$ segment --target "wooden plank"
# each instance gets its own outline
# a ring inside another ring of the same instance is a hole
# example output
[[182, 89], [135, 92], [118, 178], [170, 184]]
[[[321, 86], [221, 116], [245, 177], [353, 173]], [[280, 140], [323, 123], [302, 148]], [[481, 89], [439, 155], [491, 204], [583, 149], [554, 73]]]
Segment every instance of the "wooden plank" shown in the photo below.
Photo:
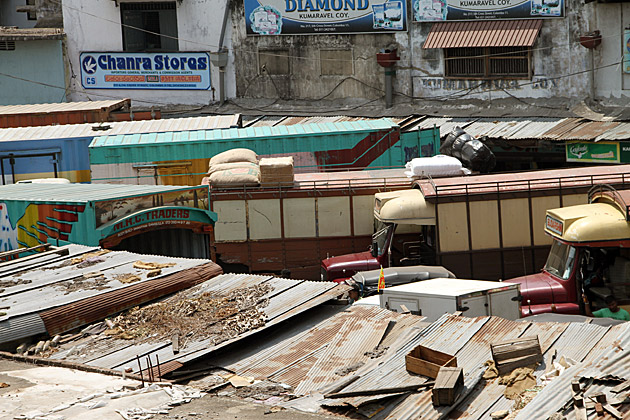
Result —
[[611, 391], [614, 393], [620, 393], [624, 391], [629, 388], [630, 388], [630, 380], [628, 380], [614, 387]]
[[573, 397], [574, 405], [574, 409], [576, 417], [576, 420], [587, 420], [587, 415], [586, 408], [583, 397], [578, 395], [577, 395]]
[[390, 388], [384, 388], [368, 390], [362, 390], [347, 392], [342, 392], [326, 394], [323, 397], [332, 399], [337, 398], [341, 398], [363, 396], [375, 395], [388, 394], [408, 392], [412, 392], [417, 391], [423, 388], [433, 386], [436, 382], [430, 381], [422, 384], [405, 386]]
[[525, 356], [507, 361], [500, 364], [496, 365], [498, 371], [500, 375], [510, 372], [516, 368], [528, 366], [542, 361], [542, 355], [538, 354], [535, 355]]
[[529, 341], [534, 340], [538, 343], [538, 336], [529, 336], [527, 337], [518, 338], [516, 339], [506, 340], [494, 343], [491, 344], [491, 347], [495, 347], [507, 345], [511, 345], [516, 343]]

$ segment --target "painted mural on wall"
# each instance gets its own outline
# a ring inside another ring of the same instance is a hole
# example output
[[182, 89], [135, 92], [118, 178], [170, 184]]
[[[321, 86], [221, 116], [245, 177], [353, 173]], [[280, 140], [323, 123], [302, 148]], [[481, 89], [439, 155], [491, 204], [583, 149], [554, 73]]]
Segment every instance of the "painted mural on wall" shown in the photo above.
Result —
[[[209, 210], [208, 195], [208, 187], [200, 187], [182, 191], [171, 191], [165, 193], [111, 200], [99, 201], [95, 203], [96, 229], [111, 222], [141, 211], [157, 207], [185, 207], [205, 210]], [[164, 213], [160, 218], [175, 218], [178, 214], [176, 211], [173, 215], [169, 210], [169, 214]]]
[[17, 220], [11, 221], [7, 204], [2, 202], [0, 206], [0, 251], [7, 251], [23, 247], [32, 247], [42, 244], [47, 243], [49, 238], [68, 241], [75, 224], [79, 218], [79, 214], [84, 212], [86, 206], [82, 205], [40, 204], [29, 204]]
[[626, 28], [624, 31], [622, 50], [623, 52], [623, 73], [630, 73], [630, 29]]
[[413, 20], [417, 22], [444, 21], [471, 20], [518, 19], [564, 17], [564, 0], [445, 0], [412, 0]]
[[81, 82], [84, 89], [141, 89], [164, 90], [207, 90], [211, 89], [209, 53], [203, 52], [145, 53], [103, 52], [85, 52], [80, 55], [81, 69]]
[[406, 1], [397, 0], [249, 0], [244, 0], [247, 35], [279, 35], [349, 33], [375, 33], [407, 31], [407, 20]]

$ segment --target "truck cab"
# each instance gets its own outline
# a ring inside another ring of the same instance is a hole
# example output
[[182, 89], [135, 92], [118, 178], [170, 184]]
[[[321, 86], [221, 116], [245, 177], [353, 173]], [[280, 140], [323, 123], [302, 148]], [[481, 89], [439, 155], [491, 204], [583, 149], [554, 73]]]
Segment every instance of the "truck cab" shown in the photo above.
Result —
[[507, 281], [521, 284], [522, 302], [522, 315], [525, 316], [548, 312], [571, 314], [584, 313], [583, 295], [596, 307], [605, 307], [604, 300], [608, 295], [615, 295], [621, 307], [630, 307], [630, 232], [630, 217], [627, 203], [630, 203], [630, 190], [617, 191], [608, 186], [595, 186], [589, 191], [587, 204], [547, 210], [545, 220], [545, 232], [554, 239], [545, 265], [540, 273], [519, 277]]
[[414, 265], [430, 265], [435, 264], [435, 254], [432, 246], [434, 240], [435, 215], [433, 206], [425, 201], [422, 192], [416, 189], [398, 191], [375, 194], [374, 218], [375, 228], [370, 249], [364, 252], [331, 257], [323, 260], [321, 268], [321, 280], [340, 282], [350, 278], [357, 272], [397, 266]]

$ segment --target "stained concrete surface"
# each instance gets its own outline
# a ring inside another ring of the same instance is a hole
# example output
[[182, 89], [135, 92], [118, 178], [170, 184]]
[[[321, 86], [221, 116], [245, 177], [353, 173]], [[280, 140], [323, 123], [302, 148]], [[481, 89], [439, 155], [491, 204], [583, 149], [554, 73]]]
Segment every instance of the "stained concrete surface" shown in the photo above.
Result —
[[[105, 420], [123, 418], [116, 410], [151, 409], [166, 405], [176, 399], [163, 389], [147, 390], [143, 392], [123, 391], [124, 385], [133, 388], [139, 386], [137, 381], [65, 368], [35, 366], [30, 364], [0, 359], [0, 382], [9, 385], [0, 389], [0, 420], [10, 420], [47, 414], [52, 418], [76, 419]], [[340, 418], [336, 416], [325, 416], [284, 409], [249, 401], [207, 394], [199, 398], [193, 398], [188, 402], [153, 415], [153, 419], [163, 420], [222, 419], [249, 420], [311, 420]], [[122, 394], [114, 398], [104, 398], [117, 393]], [[100, 406], [95, 404], [101, 400], [105, 401]]]

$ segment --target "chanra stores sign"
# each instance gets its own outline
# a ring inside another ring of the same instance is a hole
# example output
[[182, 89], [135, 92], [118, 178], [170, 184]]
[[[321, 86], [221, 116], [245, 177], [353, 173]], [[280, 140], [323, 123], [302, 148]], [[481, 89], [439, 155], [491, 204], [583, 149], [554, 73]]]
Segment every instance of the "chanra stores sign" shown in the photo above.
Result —
[[162, 53], [83, 52], [80, 57], [81, 65], [81, 82], [83, 87], [87, 89], [154, 89], [177, 90], [207, 90], [211, 88], [209, 54], [205, 52]]

